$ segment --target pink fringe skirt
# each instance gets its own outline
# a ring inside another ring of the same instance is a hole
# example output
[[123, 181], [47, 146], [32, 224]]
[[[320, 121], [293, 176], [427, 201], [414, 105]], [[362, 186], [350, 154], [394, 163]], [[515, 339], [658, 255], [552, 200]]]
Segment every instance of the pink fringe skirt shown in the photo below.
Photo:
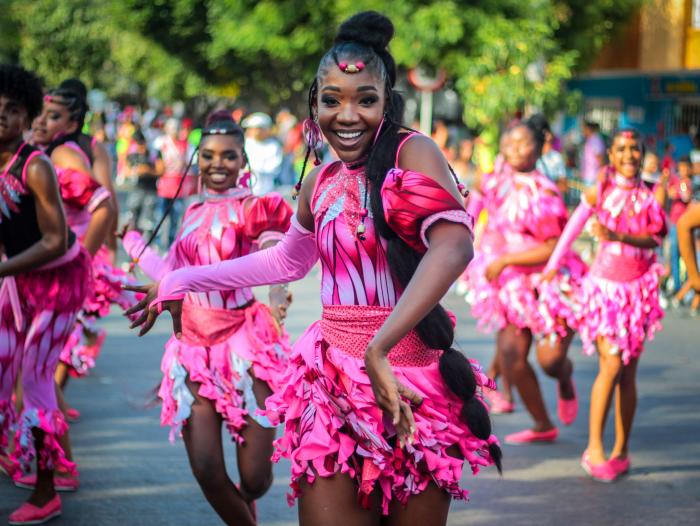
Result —
[[[414, 441], [403, 448], [399, 446], [395, 429], [377, 406], [365, 368], [363, 356], [368, 343], [391, 312], [392, 308], [352, 306], [325, 306], [322, 320], [313, 324], [295, 344], [283, 388], [266, 400], [267, 415], [273, 423], [284, 421], [284, 435], [276, 441], [275, 461], [284, 456], [292, 462], [290, 506], [299, 495], [302, 481], [312, 484], [317, 476], [329, 477], [341, 472], [357, 482], [360, 502], [367, 507], [372, 492], [376, 490], [382, 495], [382, 512], [387, 515], [390, 502], [395, 500], [405, 505], [411, 495], [420, 494], [432, 481], [455, 498], [467, 500], [468, 492], [459, 486], [465, 461], [475, 475], [483, 467], [493, 464], [487, 447], [497, 439], [493, 436], [487, 441], [474, 437], [460, 417], [462, 402], [449, 391], [440, 374], [438, 366], [440, 351], [428, 349], [413, 330], [389, 353], [389, 361], [398, 380], [424, 397], [423, 403], [414, 409], [416, 432]], [[476, 362], [471, 362], [480, 386], [496, 387], [483, 373]], [[448, 452], [454, 445], [463, 458], [452, 457]]]
[[579, 329], [586, 355], [596, 354], [596, 340], [600, 337], [604, 337], [614, 345], [613, 351], [620, 354], [624, 363], [628, 364], [631, 359], [637, 358], [643, 353], [645, 340], [652, 340], [656, 331], [662, 328], [661, 321], [664, 314], [659, 302], [659, 283], [664, 271], [662, 264], [654, 263], [639, 277], [625, 281], [615, 281], [589, 274], [584, 278], [579, 301], [580, 306]]
[[254, 302], [250, 306], [235, 310], [228, 310], [200, 307], [187, 303], [183, 304], [183, 334], [180, 340], [173, 337], [167, 342], [161, 365], [163, 377], [158, 396], [162, 399], [161, 425], [171, 427], [170, 440], [174, 441], [190, 414], [194, 397], [186, 383], [187, 377], [192, 382], [199, 385], [198, 394], [214, 403], [216, 411], [222, 416], [229, 434], [238, 443], [243, 443], [241, 432], [246, 425], [245, 417], [249, 416], [264, 427], [272, 427], [266, 417], [262, 415], [253, 392], [253, 377], [266, 382], [273, 391], [277, 389], [286, 369], [290, 348], [287, 334], [275, 321], [268, 307], [262, 303]]

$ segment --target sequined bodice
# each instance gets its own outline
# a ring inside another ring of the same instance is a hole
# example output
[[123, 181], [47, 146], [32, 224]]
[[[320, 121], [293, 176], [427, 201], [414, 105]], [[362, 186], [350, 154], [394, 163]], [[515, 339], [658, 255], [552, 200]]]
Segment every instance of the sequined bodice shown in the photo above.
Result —
[[364, 241], [358, 239], [357, 227], [361, 220], [361, 212], [364, 204], [366, 185], [363, 169], [351, 170], [338, 162], [328, 166], [320, 173], [312, 202], [312, 209], [315, 220], [315, 230], [322, 270], [321, 300], [324, 305], [357, 305], [390, 307], [395, 305], [399, 296], [399, 288], [392, 278], [386, 255], [386, 241], [377, 235], [370, 212], [364, 222], [366, 230]]
[[[246, 255], [257, 248], [255, 242], [246, 235], [244, 229], [244, 201], [251, 193], [246, 189], [235, 189], [224, 196], [214, 196], [189, 208], [184, 218], [179, 234], [171, 251], [173, 268], [212, 264]], [[188, 300], [198, 305], [217, 308], [233, 308], [242, 306], [254, 298], [250, 287], [227, 291], [213, 291], [205, 293], [188, 293]]]

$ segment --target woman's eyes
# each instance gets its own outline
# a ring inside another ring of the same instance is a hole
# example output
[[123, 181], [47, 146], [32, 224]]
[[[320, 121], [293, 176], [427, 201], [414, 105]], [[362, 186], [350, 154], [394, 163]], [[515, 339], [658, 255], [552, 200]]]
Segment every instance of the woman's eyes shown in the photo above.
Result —
[[[230, 153], [232, 154], [225, 154], [223, 158], [227, 161], [233, 161], [237, 160], [239, 156], [235, 153]], [[214, 155], [209, 153], [204, 153], [204, 151], [201, 155], [202, 160], [211, 161], [214, 159]]]
[[336, 98], [327, 96], [322, 96], [321, 101], [324, 105], [329, 106], [337, 105], [338, 104], [338, 100]]
[[[323, 96], [320, 101], [326, 106], [330, 107], [339, 105], [341, 103], [335, 97]], [[359, 104], [363, 106], [370, 106], [378, 102], [379, 98], [376, 96], [367, 96], [360, 99]]]
[[378, 97], [374, 96], [369, 96], [362, 99], [361, 98], [360, 104], [364, 105], [365, 106], [370, 106], [378, 102]]

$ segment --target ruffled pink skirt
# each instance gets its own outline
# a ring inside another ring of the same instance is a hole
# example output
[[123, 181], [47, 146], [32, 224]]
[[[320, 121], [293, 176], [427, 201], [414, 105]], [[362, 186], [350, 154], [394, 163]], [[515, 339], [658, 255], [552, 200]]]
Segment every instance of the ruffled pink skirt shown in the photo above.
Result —
[[[476, 438], [461, 419], [462, 402], [448, 389], [440, 374], [438, 366], [439, 351], [421, 352], [417, 360], [418, 366], [394, 365], [413, 361], [400, 350], [404, 339], [388, 356], [398, 380], [425, 398], [423, 403], [413, 409], [416, 425], [415, 441], [403, 448], [399, 446], [395, 429], [376, 404], [362, 356], [368, 340], [359, 328], [354, 346], [346, 339], [345, 349], [329, 344], [322, 333], [323, 322], [315, 322], [294, 345], [283, 388], [266, 400], [267, 415], [273, 423], [284, 421], [284, 435], [275, 442], [276, 450], [272, 460], [287, 457], [292, 463], [290, 505], [299, 496], [302, 481], [313, 483], [316, 477], [330, 477], [338, 473], [346, 474], [357, 482], [360, 502], [367, 506], [372, 492], [376, 490], [382, 494], [382, 510], [385, 515], [392, 500], [405, 504], [411, 495], [421, 494], [431, 481], [455, 498], [467, 500], [468, 492], [459, 486], [465, 460], [475, 475], [483, 467], [493, 464], [488, 447], [497, 439], [493, 436], [487, 441]], [[386, 318], [392, 310], [374, 307], [350, 307], [350, 316], [362, 317], [356, 309], [380, 312], [377, 323]], [[473, 366], [479, 384], [495, 387], [474, 361]], [[464, 458], [451, 457], [447, 450], [455, 447]], [[406, 337], [415, 341], [418, 336], [413, 332]], [[324, 317], [329, 309], [349, 309], [325, 306]]]
[[216, 411], [220, 414], [232, 439], [239, 443], [243, 443], [241, 432], [246, 425], [245, 417], [249, 416], [264, 427], [272, 427], [266, 417], [260, 413], [253, 391], [253, 377], [266, 382], [273, 391], [277, 389], [286, 369], [290, 349], [288, 337], [284, 329], [279, 329], [267, 305], [256, 302], [249, 307], [231, 311], [190, 307], [196, 309], [196, 315], [190, 319], [207, 318], [211, 330], [207, 339], [199, 330], [197, 335], [192, 335], [187, 326], [187, 319], [183, 319], [183, 338], [179, 340], [173, 337], [167, 342], [161, 365], [163, 377], [158, 396], [162, 399], [161, 425], [171, 427], [170, 440], [174, 441], [190, 414], [194, 397], [186, 383], [187, 378], [199, 385], [198, 394], [214, 403]]
[[627, 364], [631, 359], [638, 358], [643, 352], [645, 340], [652, 340], [656, 331], [662, 328], [661, 321], [664, 314], [659, 302], [659, 282], [664, 270], [662, 265], [655, 263], [638, 278], [627, 281], [615, 281], [588, 274], [584, 279], [580, 296], [580, 319], [578, 327], [586, 354], [593, 356], [596, 352], [596, 340], [601, 336], [613, 343], [613, 350], [621, 355], [623, 363]]
[[472, 315], [477, 319], [478, 328], [486, 333], [500, 330], [511, 324], [521, 329], [528, 329], [536, 336], [546, 336], [554, 334], [564, 337], [569, 328], [575, 329], [579, 319], [576, 302], [587, 267], [577, 254], [571, 252], [562, 260], [561, 271], [550, 283], [543, 283], [541, 272], [527, 272], [523, 268], [507, 267], [494, 282], [488, 281], [485, 276], [486, 269], [493, 259], [478, 253], [468, 267], [468, 291], [466, 299], [471, 306]]

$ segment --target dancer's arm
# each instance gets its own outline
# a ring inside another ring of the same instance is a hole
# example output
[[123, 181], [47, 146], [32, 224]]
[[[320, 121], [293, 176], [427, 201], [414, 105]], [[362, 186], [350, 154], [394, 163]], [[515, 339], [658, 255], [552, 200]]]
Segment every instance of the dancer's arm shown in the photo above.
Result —
[[541, 265], [549, 260], [553, 253], [557, 244], [557, 238], [550, 238], [539, 245], [530, 249], [520, 252], [506, 254], [492, 262], [486, 269], [485, 274], [486, 278], [490, 281], [496, 280], [504, 269], [509, 266], [524, 266], [524, 267]]
[[114, 210], [114, 222], [107, 236], [106, 243], [108, 247], [111, 251], [115, 252], [117, 248], [117, 244], [115, 232], [118, 225], [119, 207], [112, 179], [112, 159], [107, 149], [104, 144], [93, 139], [92, 147], [93, 159], [93, 175], [98, 183], [109, 192], [112, 206]]
[[62, 256], [67, 250], [68, 232], [57, 181], [51, 165], [45, 157], [41, 156], [30, 161], [27, 167], [25, 183], [35, 200], [37, 223], [42, 236], [40, 240], [22, 252], [0, 263], [0, 277], [26, 272], [39, 267]]
[[583, 230], [588, 219], [593, 215], [597, 194], [597, 188], [593, 187], [588, 189], [582, 197], [581, 202], [569, 219], [555, 247], [542, 274], [549, 275], [555, 273], [558, 269], [562, 259], [573, 243]]
[[165, 260], [149, 247], [147, 247], [142, 235], [137, 231], [134, 230], [126, 232], [122, 239], [122, 245], [129, 256], [150, 279], [157, 280], [161, 279], [166, 272], [170, 270]]
[[677, 225], [677, 231], [679, 247], [681, 256], [686, 266], [688, 277], [688, 283], [696, 292], [700, 292], [700, 275], [697, 264], [696, 255], [695, 240], [693, 234], [694, 229], [700, 227], [700, 203], [692, 203], [679, 219]]
[[593, 234], [601, 240], [606, 241], [620, 242], [632, 246], [639, 248], [652, 249], [658, 247], [661, 241], [658, 236], [652, 235], [639, 235], [620, 233], [611, 230], [599, 223], [595, 223], [592, 228]]

